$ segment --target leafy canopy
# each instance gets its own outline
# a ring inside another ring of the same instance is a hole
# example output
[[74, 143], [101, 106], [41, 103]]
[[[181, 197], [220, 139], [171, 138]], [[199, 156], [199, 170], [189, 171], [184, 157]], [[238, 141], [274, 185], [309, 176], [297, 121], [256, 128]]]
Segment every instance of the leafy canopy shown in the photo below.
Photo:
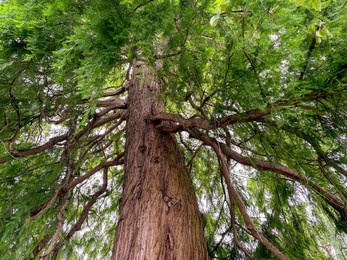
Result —
[[[123, 178], [122, 159], [124, 149], [127, 84], [134, 60], [141, 60], [151, 67], [160, 59], [163, 65], [157, 72], [157, 80], [162, 86], [161, 101], [165, 103], [168, 114], [158, 115], [158, 119], [176, 122], [180, 127], [176, 135], [186, 159], [204, 217], [210, 257], [238, 259], [253, 256], [259, 259], [276, 259], [255, 233], [248, 230], [247, 217], [226, 186], [227, 178], [231, 180], [256, 229], [291, 259], [309, 259], [346, 258], [343, 248], [347, 226], [346, 186], [347, 168], [346, 103], [347, 97], [347, 25], [346, 2], [341, 0], [245, 1], [204, 0], [157, 1], [55, 0], [9, 0], [0, 2], [0, 252], [4, 259], [16, 259], [50, 253], [62, 259], [76, 259], [82, 254], [92, 258], [109, 256], [111, 248]], [[223, 162], [228, 165], [229, 175], [221, 178]], [[217, 143], [221, 149], [213, 149]]]

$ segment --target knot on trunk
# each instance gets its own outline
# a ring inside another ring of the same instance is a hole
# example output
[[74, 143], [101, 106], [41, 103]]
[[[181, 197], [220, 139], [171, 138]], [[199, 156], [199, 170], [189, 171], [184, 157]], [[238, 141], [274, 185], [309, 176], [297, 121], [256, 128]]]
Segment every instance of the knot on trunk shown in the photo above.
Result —
[[143, 153], [146, 151], [146, 146], [145, 145], [141, 145], [140, 147], [139, 145], [139, 150], [142, 154]]

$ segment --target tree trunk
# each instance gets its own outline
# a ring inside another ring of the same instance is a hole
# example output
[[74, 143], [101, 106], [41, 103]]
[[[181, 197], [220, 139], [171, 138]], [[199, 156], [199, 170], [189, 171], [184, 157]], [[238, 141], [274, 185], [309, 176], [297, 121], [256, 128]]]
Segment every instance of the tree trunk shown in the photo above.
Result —
[[112, 255], [112, 259], [122, 260], [129, 259], [150, 259], [204, 260], [208, 258], [201, 217], [198, 207], [195, 192], [182, 156], [174, 136], [157, 130], [155, 123], [148, 121], [148, 117], [164, 110], [163, 105], [158, 102], [159, 86], [155, 81], [154, 72], [144, 65], [138, 63], [133, 70], [129, 88], [127, 134], [125, 160], [125, 175], [119, 222], [118, 221]]

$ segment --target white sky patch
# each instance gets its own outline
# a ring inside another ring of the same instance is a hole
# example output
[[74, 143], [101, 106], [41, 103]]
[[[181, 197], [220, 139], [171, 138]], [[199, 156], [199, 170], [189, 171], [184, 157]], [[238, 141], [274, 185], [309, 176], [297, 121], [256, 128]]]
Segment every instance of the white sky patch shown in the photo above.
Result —
[[320, 56], [320, 59], [323, 61], [327, 61], [327, 57], [325, 56]]
[[287, 60], [283, 60], [282, 59], [281, 64], [279, 67], [281, 71], [286, 71], [287, 72], [289, 68], [289, 61]]
[[274, 44], [274, 46], [273, 44], [274, 48], [278, 48], [280, 46], [281, 42], [279, 41], [279, 37], [280, 38], [278, 34], [269, 34], [270, 41], [271, 40], [272, 40]]

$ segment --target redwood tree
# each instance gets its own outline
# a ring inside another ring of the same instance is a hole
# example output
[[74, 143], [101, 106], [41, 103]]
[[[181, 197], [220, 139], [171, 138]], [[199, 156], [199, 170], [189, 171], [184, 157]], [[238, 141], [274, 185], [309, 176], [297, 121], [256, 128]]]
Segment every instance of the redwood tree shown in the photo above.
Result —
[[341, 0], [277, 1], [268, 0], [258, 1], [192, 0], [170, 1], [43, 0], [39, 1], [8, 0], [0, 2], [0, 252], [2, 259], [285, 259], [345, 259], [347, 223], [347, 115], [347, 62], [345, 55], [347, 48], [346, 2]]

